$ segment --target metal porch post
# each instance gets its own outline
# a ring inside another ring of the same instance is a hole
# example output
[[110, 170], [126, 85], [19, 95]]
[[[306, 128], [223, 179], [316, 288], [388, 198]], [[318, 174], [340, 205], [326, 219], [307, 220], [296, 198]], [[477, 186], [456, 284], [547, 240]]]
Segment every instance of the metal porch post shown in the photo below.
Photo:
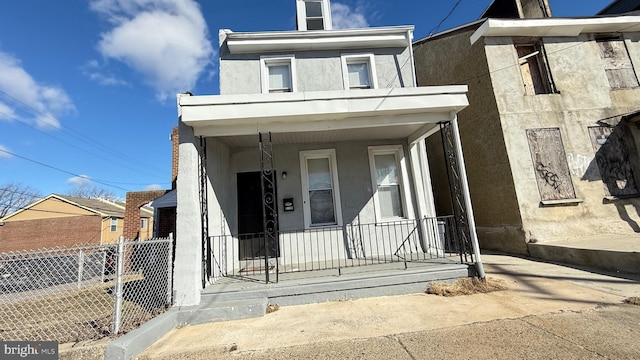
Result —
[[457, 117], [457, 113], [452, 114], [452, 120], [453, 134], [455, 142], [455, 150], [458, 161], [459, 172], [460, 176], [461, 188], [467, 212], [467, 218], [476, 264], [477, 271], [480, 278], [484, 279], [485, 275], [484, 268], [482, 263], [479, 245], [476, 230], [475, 220], [471, 202], [465, 163], [462, 149]]

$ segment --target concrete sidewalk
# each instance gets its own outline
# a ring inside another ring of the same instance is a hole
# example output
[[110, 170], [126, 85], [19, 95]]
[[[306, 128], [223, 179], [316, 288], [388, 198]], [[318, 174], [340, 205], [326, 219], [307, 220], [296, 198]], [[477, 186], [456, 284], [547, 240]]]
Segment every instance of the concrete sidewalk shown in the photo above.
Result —
[[397, 358], [589, 358], [637, 358], [640, 354], [640, 343], [636, 340], [640, 329], [640, 307], [622, 304], [623, 298], [640, 295], [640, 276], [601, 273], [503, 255], [483, 255], [487, 276], [504, 280], [509, 289], [498, 292], [448, 298], [422, 294], [373, 298], [285, 307], [259, 318], [206, 324], [174, 329], [141, 355], [140, 359], [243, 358], [321, 359], [344, 358], [378, 359]]

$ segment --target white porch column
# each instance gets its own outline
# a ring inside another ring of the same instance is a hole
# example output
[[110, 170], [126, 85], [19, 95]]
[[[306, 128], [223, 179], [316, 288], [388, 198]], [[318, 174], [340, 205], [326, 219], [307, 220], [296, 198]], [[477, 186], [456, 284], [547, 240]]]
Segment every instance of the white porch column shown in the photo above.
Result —
[[440, 237], [437, 228], [437, 222], [435, 222], [436, 213], [431, 180], [424, 138], [422, 137], [410, 144], [410, 161], [414, 181], [413, 186], [416, 198], [419, 223], [424, 237], [423, 242], [424, 250], [438, 256], [444, 255], [444, 245], [439, 241]]
[[480, 250], [476, 230], [475, 220], [471, 201], [466, 170], [459, 131], [458, 124], [457, 114], [452, 113], [452, 124], [455, 143], [456, 156], [458, 160], [459, 171], [461, 184], [461, 188], [463, 195], [467, 212], [467, 219], [475, 257], [477, 269], [479, 277], [483, 279], [485, 278], [485, 274], [481, 258]]
[[435, 205], [431, 180], [427, 157], [426, 146], [422, 137], [421, 139], [411, 144], [410, 145], [410, 157], [412, 170], [414, 181], [414, 189], [418, 204], [418, 214], [419, 218], [429, 217], [430, 218], [436, 217]]
[[199, 190], [199, 153], [192, 127], [185, 125], [180, 119], [179, 124], [179, 167], [177, 181], [177, 207], [176, 244], [174, 268], [174, 304], [178, 306], [190, 306], [199, 304], [202, 285], [202, 253], [201, 232], [202, 226], [201, 222]]

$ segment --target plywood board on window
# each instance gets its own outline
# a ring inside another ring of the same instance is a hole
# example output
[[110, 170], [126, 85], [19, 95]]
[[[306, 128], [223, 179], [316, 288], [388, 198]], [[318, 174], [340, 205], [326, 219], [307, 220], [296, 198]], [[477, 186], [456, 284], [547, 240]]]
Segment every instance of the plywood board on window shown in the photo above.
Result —
[[548, 129], [527, 129], [526, 131], [535, 174], [540, 196], [542, 201], [551, 200], [575, 199], [576, 195], [572, 182], [567, 162], [566, 156], [559, 129], [557, 128], [552, 128]]
[[624, 42], [622, 39], [609, 39], [605, 40], [600, 40], [597, 42], [599, 47], [601, 59], [608, 79], [612, 88], [622, 88], [637, 87], [639, 84]]

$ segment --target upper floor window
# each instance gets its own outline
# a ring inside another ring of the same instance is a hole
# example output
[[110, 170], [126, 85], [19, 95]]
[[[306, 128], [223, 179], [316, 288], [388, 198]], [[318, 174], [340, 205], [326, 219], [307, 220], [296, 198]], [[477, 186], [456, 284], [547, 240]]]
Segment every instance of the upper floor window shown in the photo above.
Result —
[[631, 88], [640, 86], [629, 56], [624, 40], [620, 38], [601, 38], [596, 40], [600, 51], [600, 56], [602, 60], [604, 69], [610, 84], [611, 88], [617, 89], [622, 88]]
[[140, 228], [146, 230], [148, 227], [148, 223], [149, 219], [147, 218], [141, 218]]
[[117, 229], [118, 219], [114, 217], [113, 217], [111, 218], [110, 219], [110, 232], [117, 232]]
[[517, 53], [519, 66], [526, 95], [547, 94], [556, 92], [548, 65], [543, 46], [538, 42], [524, 44], [516, 44], [515, 47]]
[[345, 89], [362, 89], [377, 88], [377, 80], [376, 76], [374, 58], [373, 54], [360, 54], [356, 55], [342, 55], [343, 80]]
[[331, 14], [328, 0], [297, 0], [297, 14], [298, 30], [331, 30], [332, 26], [331, 21]]
[[295, 64], [293, 56], [284, 56], [282, 57], [261, 57], [262, 88], [262, 92], [266, 93], [291, 92], [295, 91]]

